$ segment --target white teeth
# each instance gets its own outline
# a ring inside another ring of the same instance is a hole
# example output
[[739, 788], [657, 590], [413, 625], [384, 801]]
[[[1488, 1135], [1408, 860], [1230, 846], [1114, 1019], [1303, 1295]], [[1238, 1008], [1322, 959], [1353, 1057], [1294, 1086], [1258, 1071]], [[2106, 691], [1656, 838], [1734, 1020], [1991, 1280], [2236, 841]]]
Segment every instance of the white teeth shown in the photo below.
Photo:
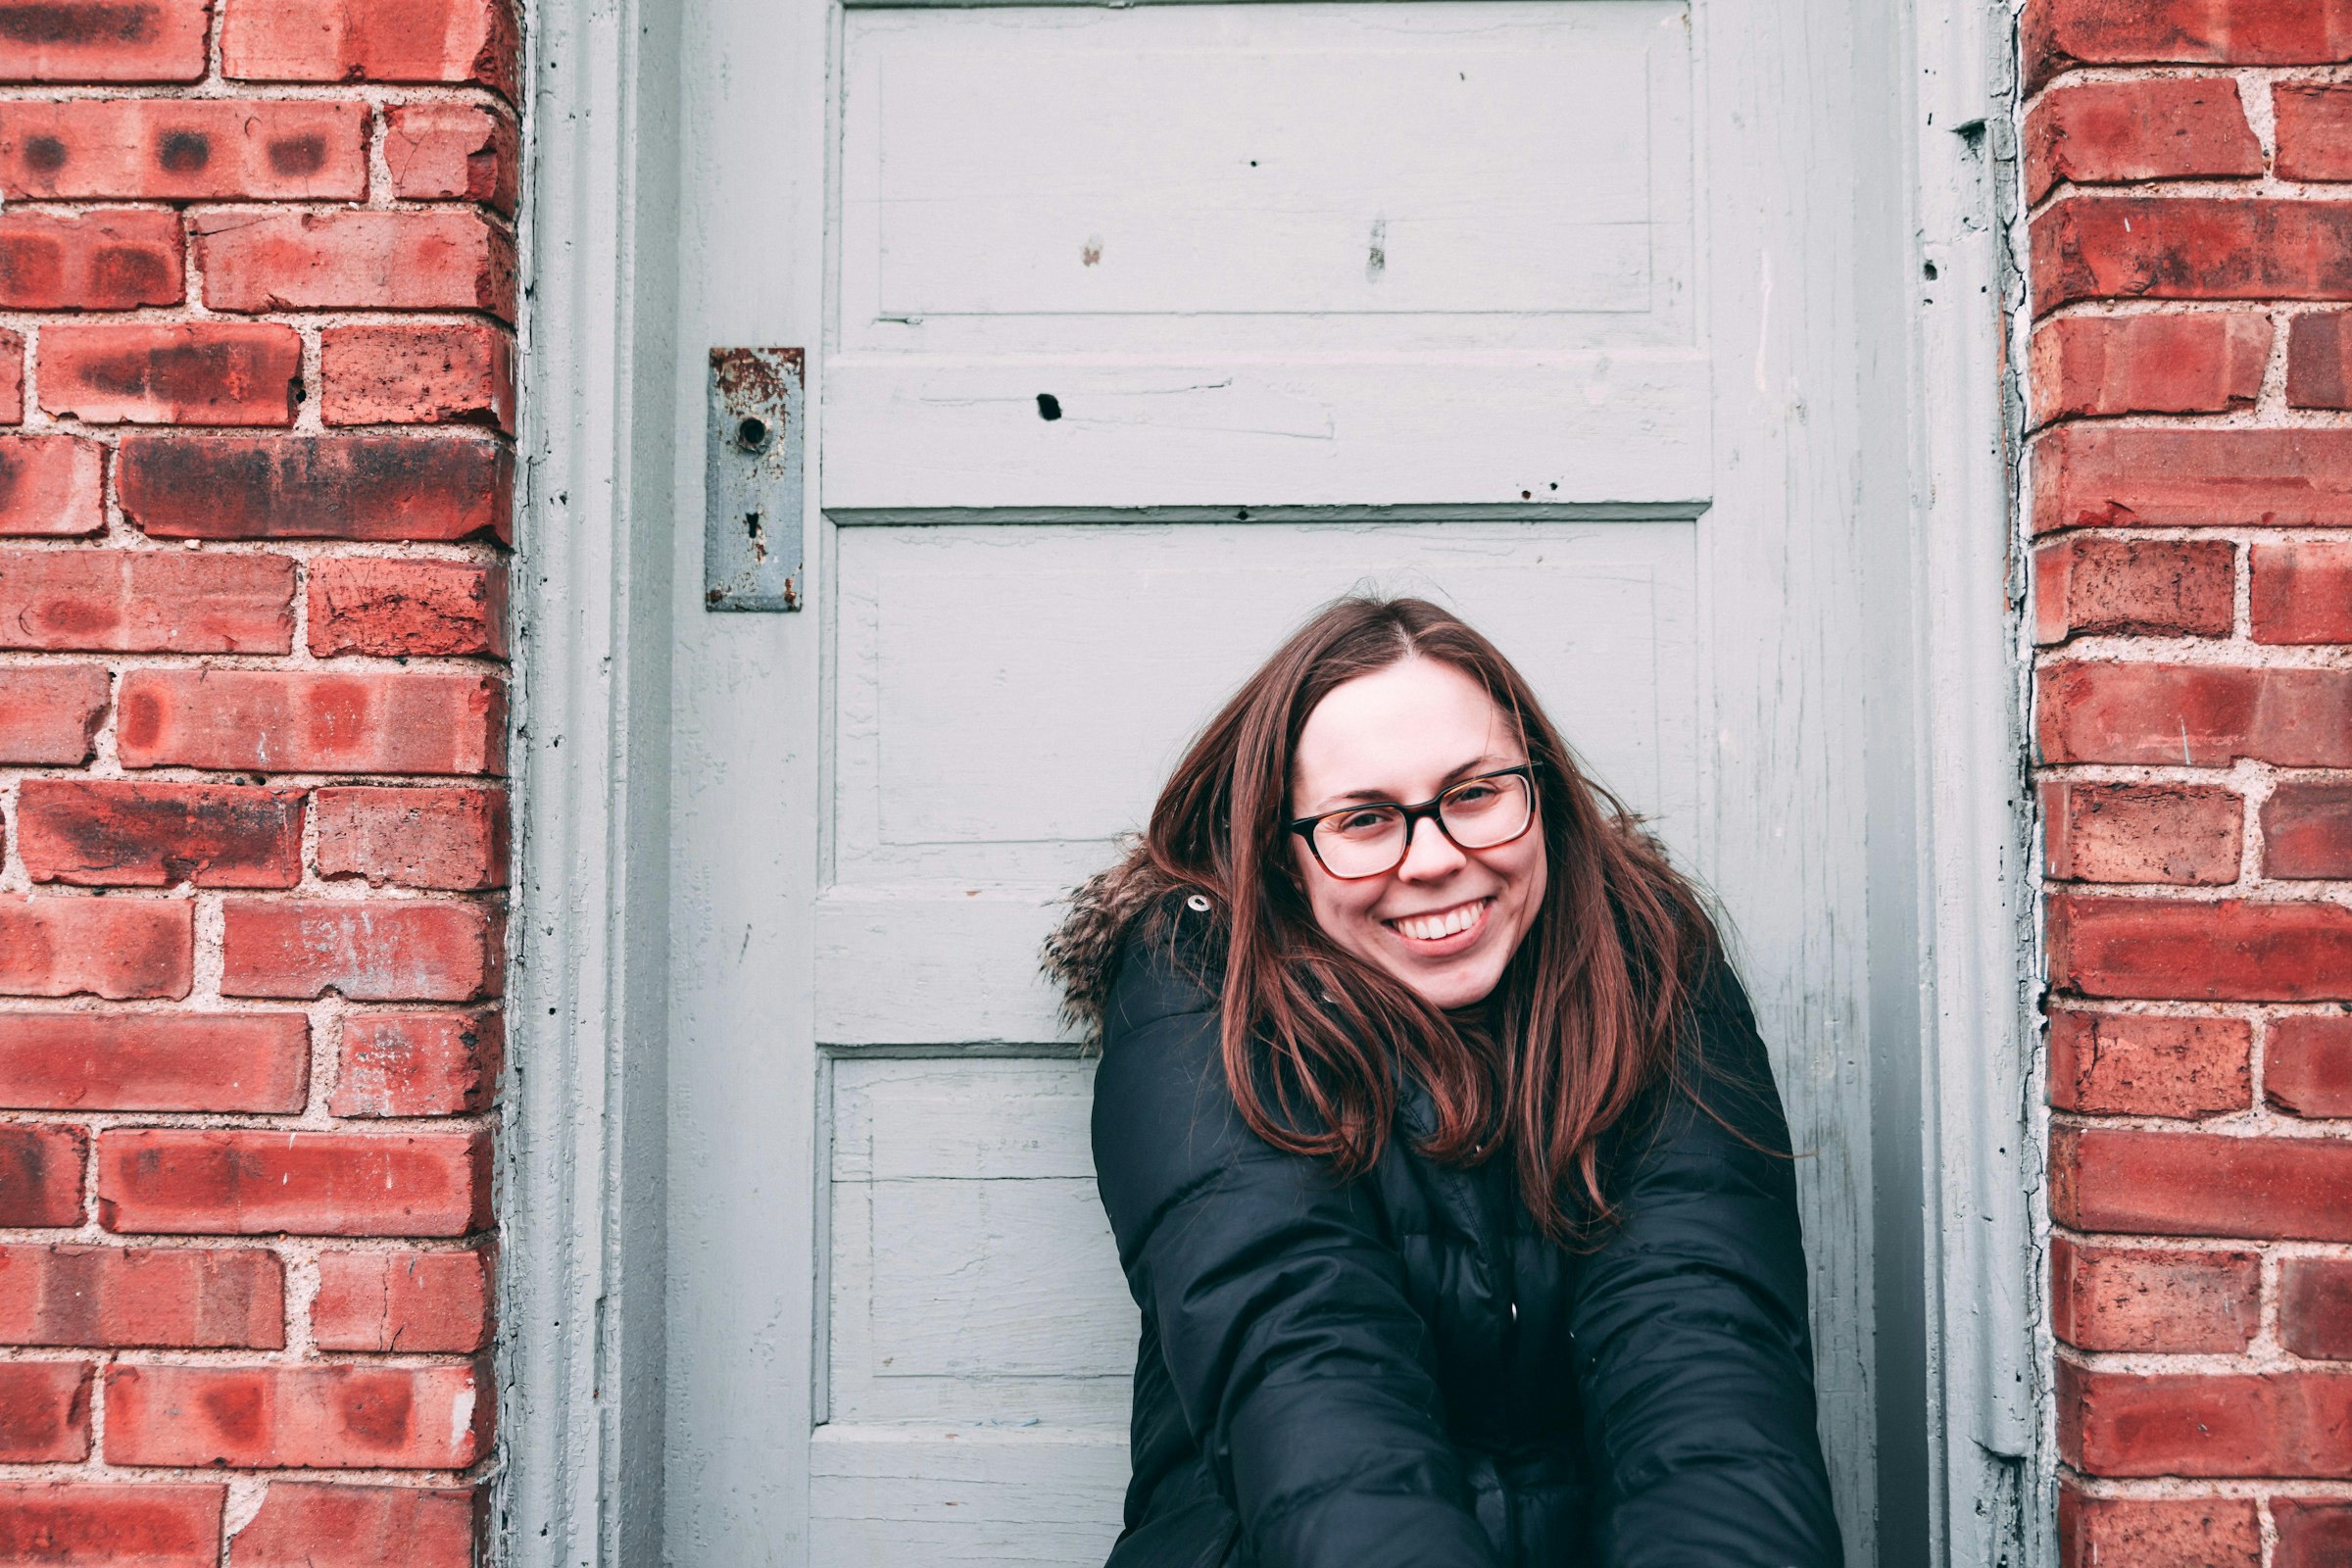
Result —
[[1399, 933], [1415, 940], [1434, 941], [1456, 934], [1471, 927], [1481, 918], [1486, 901], [1477, 901], [1436, 914], [1406, 917], [1390, 922]]

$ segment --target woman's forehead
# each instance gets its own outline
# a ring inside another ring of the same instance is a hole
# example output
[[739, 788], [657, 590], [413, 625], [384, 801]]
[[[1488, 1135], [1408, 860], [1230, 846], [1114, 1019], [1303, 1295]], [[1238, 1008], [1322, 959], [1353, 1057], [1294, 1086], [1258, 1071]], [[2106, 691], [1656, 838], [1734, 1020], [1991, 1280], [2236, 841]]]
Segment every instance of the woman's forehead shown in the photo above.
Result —
[[1319, 703], [1303, 726], [1293, 765], [1293, 789], [1300, 794], [1334, 795], [1428, 789], [1467, 765], [1486, 760], [1499, 766], [1523, 756], [1515, 726], [1474, 678], [1451, 665], [1416, 657], [1338, 686]]

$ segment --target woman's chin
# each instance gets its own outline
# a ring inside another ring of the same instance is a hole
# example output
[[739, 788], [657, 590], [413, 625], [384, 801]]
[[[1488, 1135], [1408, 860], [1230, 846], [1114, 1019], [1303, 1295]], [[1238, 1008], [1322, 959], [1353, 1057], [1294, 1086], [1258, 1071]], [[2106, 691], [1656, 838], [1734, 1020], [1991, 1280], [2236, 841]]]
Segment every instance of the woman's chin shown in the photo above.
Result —
[[1457, 1010], [1484, 1002], [1497, 984], [1502, 965], [1482, 952], [1475, 951], [1435, 962], [1387, 966], [1392, 974], [1429, 1004], [1443, 1010]]

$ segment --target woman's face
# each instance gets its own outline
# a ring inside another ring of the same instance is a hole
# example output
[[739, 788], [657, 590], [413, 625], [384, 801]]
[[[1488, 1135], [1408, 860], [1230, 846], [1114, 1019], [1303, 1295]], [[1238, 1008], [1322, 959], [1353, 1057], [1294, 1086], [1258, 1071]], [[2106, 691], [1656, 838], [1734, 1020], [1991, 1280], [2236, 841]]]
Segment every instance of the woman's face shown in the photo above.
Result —
[[[1441, 1009], [1466, 1006], [1488, 998], [1540, 909], [1547, 880], [1541, 820], [1511, 842], [1472, 853], [1457, 848], [1429, 817], [1415, 822], [1405, 858], [1392, 872], [1344, 881], [1326, 871], [1302, 838], [1289, 835], [1315, 921], [1333, 942], [1391, 974]], [[1310, 712], [1299, 738], [1291, 784], [1291, 815], [1304, 818], [1370, 802], [1420, 804], [1467, 778], [1528, 761], [1515, 726], [1475, 680], [1449, 664], [1410, 656], [1402, 662], [1337, 687]]]

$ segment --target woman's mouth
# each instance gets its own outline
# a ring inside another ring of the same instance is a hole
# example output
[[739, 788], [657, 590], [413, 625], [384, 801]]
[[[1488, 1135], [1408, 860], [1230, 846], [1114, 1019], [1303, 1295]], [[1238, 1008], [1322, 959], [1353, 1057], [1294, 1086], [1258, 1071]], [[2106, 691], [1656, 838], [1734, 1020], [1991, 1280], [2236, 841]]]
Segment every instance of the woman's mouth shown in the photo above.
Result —
[[1471, 901], [1446, 908], [1388, 919], [1381, 923], [1416, 947], [1463, 947], [1483, 925], [1494, 900], [1491, 897]]

